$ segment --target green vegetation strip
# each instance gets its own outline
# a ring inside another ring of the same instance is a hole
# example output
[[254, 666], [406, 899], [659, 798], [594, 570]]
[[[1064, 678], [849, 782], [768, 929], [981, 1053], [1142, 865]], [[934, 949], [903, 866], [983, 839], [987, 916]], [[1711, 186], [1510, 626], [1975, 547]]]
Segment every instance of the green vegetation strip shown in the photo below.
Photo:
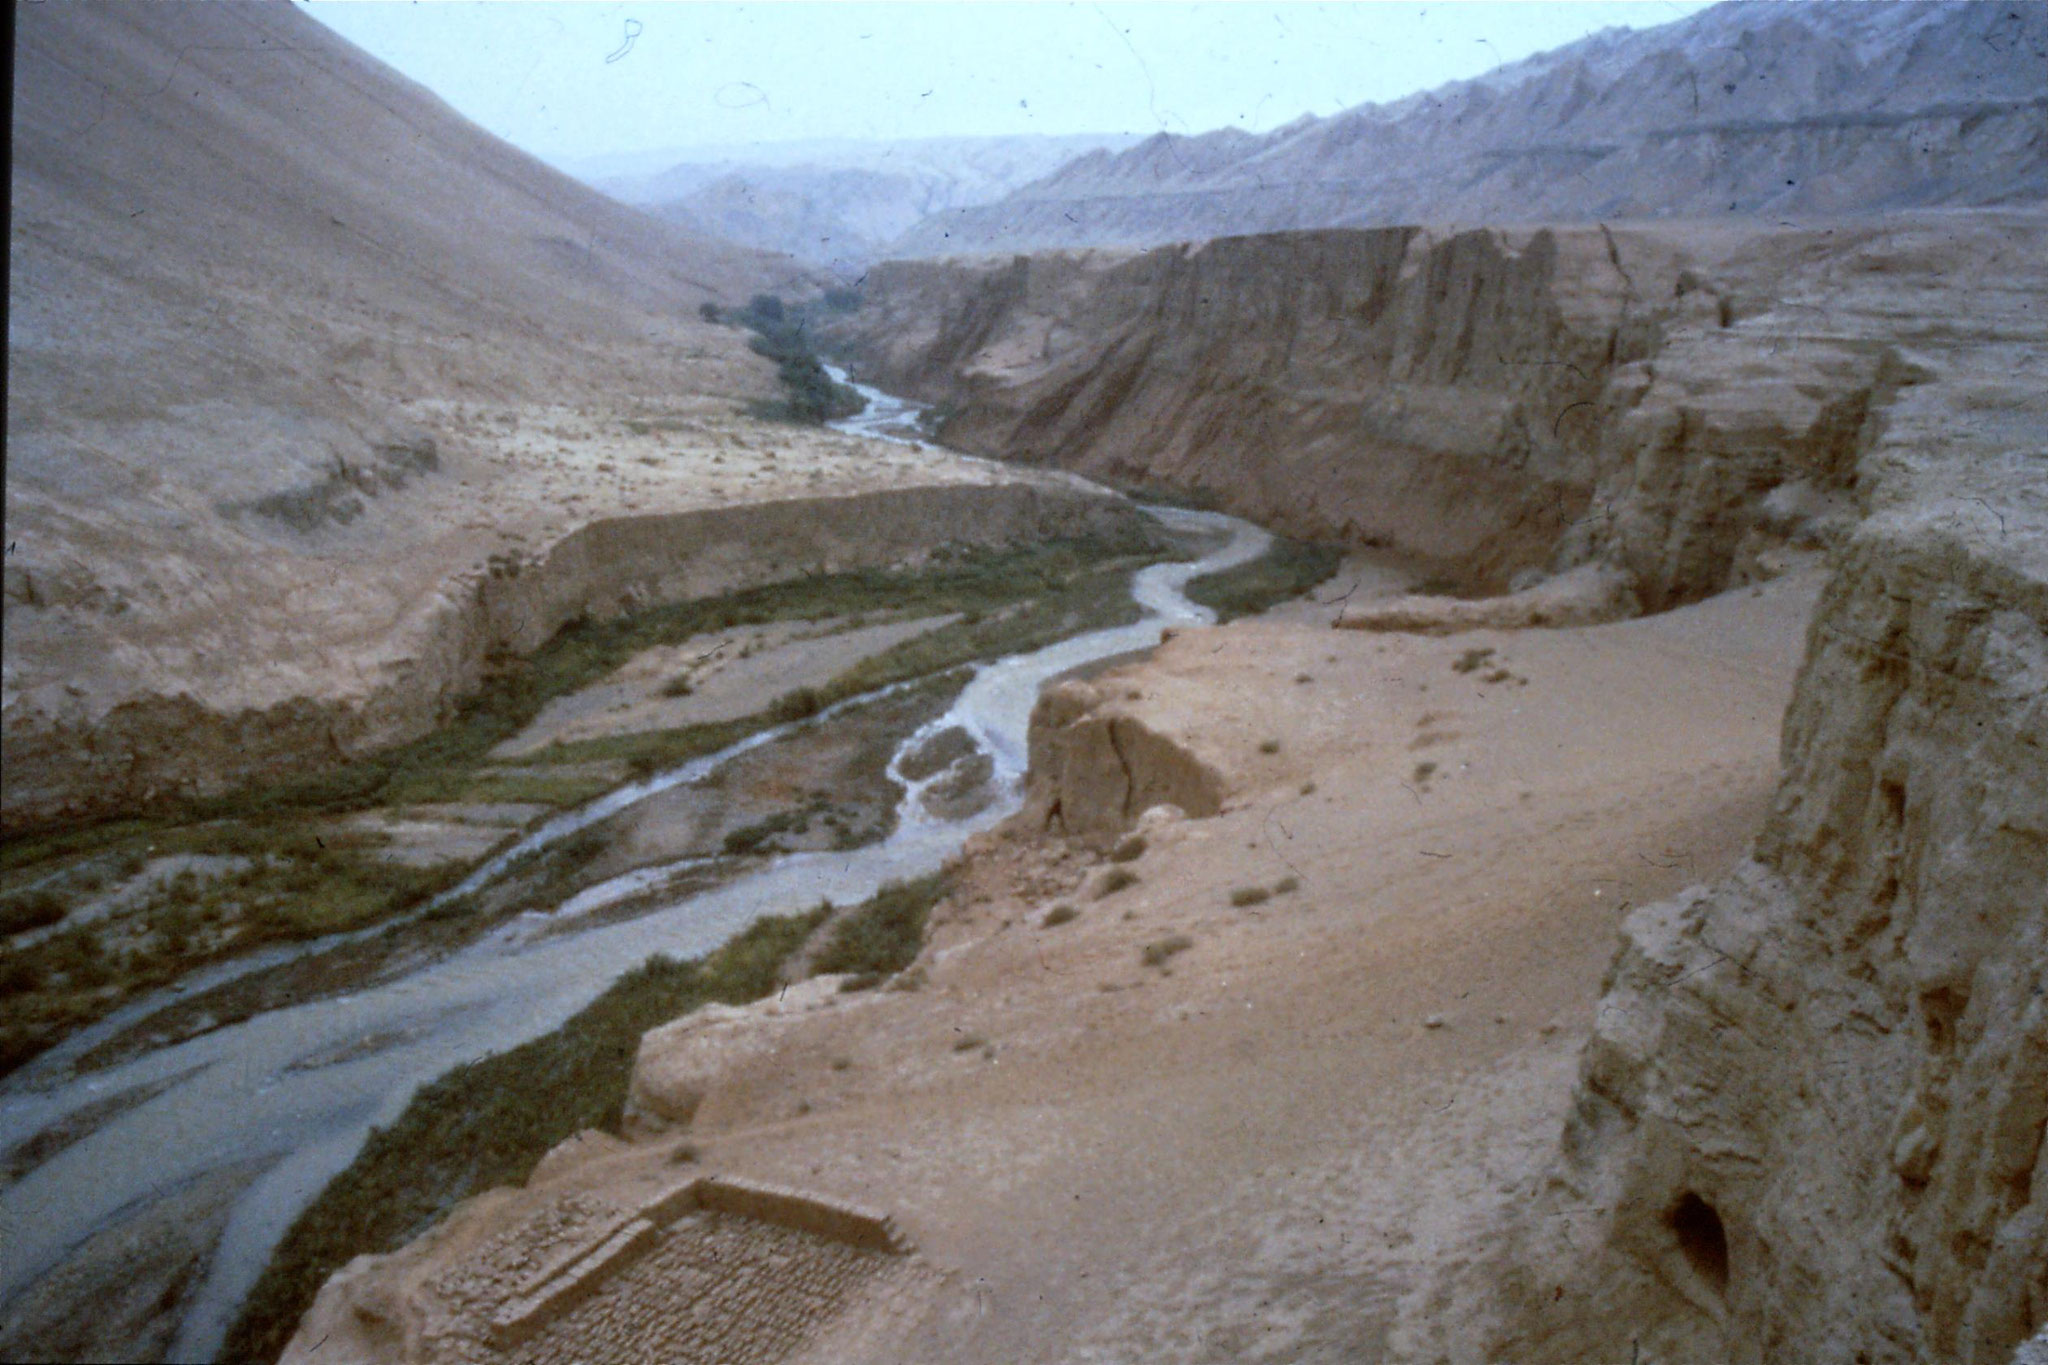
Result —
[[756, 294], [744, 309], [721, 310], [707, 302], [700, 310], [707, 321], [740, 323], [756, 333], [748, 344], [754, 352], [776, 362], [786, 396], [780, 401], [750, 404], [752, 416], [811, 425], [857, 414], [867, 403], [855, 389], [831, 380], [809, 341], [807, 310], [786, 304], [777, 295]]
[[[0, 913], [21, 928], [54, 923], [64, 908], [141, 871], [146, 858], [186, 854], [244, 859], [242, 869], [217, 876], [182, 875], [116, 918], [63, 930], [31, 947], [0, 949], [0, 1075], [11, 1071], [80, 1026], [201, 966], [266, 946], [372, 925], [415, 907], [462, 875], [465, 865], [407, 868], [377, 855], [384, 836], [337, 829], [332, 817], [369, 809], [419, 804], [512, 801], [571, 806], [598, 795], [632, 773], [650, 773], [718, 750], [772, 724], [801, 718], [857, 694], [1137, 618], [1124, 584], [1131, 570], [1162, 555], [1159, 544], [1135, 526], [1127, 534], [1047, 542], [1010, 552], [954, 551], [918, 569], [878, 569], [809, 577], [594, 622], [571, 623], [531, 657], [503, 659], [450, 723], [428, 736], [298, 782], [195, 803], [163, 819], [123, 821], [11, 841], [0, 852], [0, 868], [17, 873], [69, 863], [55, 884], [0, 901]], [[642, 650], [737, 626], [871, 614], [881, 609], [904, 615], [957, 614], [961, 620], [871, 657], [823, 687], [790, 693], [754, 717], [555, 746], [515, 763], [491, 761], [490, 750], [525, 728], [548, 702], [600, 680]], [[603, 772], [562, 772], [571, 762], [612, 765]]]
[[886, 885], [859, 908], [843, 917], [834, 927], [827, 943], [810, 965], [817, 974], [851, 973], [844, 990], [868, 989], [910, 965], [920, 949], [930, 911], [948, 888], [948, 878], [941, 872], [913, 881]]
[[1265, 554], [1244, 564], [1193, 579], [1185, 590], [1190, 600], [1215, 610], [1220, 622], [1257, 614], [1280, 602], [1301, 595], [1334, 575], [1341, 563], [1342, 551], [1335, 547], [1297, 542], [1276, 535]]
[[[557, 1031], [458, 1068], [422, 1088], [392, 1127], [373, 1130], [355, 1161], [332, 1181], [288, 1229], [229, 1332], [218, 1358], [240, 1362], [276, 1360], [327, 1277], [356, 1255], [390, 1253], [422, 1233], [462, 1200], [493, 1187], [523, 1183], [545, 1152], [586, 1128], [617, 1132], [641, 1034], [707, 1003], [742, 1004], [762, 998], [779, 986], [781, 967], [833, 912], [828, 903], [804, 914], [763, 918], [705, 958], [681, 962], [658, 955], [623, 977]], [[941, 875], [884, 887], [866, 903], [843, 914], [816, 966], [819, 971], [897, 972], [917, 955], [930, 908], [946, 891]]]

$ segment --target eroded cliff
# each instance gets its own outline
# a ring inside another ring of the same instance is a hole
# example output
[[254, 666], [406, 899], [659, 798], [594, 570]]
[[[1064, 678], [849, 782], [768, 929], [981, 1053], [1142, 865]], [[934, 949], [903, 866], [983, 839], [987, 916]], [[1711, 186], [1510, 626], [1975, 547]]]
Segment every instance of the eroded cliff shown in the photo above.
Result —
[[[131, 692], [100, 708], [78, 687], [38, 707], [27, 687], [8, 711], [5, 818], [9, 827], [102, 816], [299, 776], [424, 733], [453, 714], [501, 656], [530, 654], [567, 623], [814, 573], [920, 562], [937, 550], [1008, 547], [1057, 538], [1136, 535], [1137, 512], [1102, 495], [1054, 483], [933, 468], [899, 486], [827, 498], [802, 498], [570, 522], [573, 528], [529, 554], [507, 554], [448, 570], [445, 578], [393, 586], [392, 619], [366, 638], [324, 646], [342, 659], [330, 670], [310, 660], [251, 682], [234, 676], [237, 659], [185, 676], [183, 688]], [[9, 615], [26, 629], [64, 631], [75, 614], [20, 604]], [[115, 675], [100, 681], [131, 689], [144, 680]], [[39, 681], [24, 667], [10, 683]]]
[[[1842, 328], [1785, 288], [1827, 272], [1805, 258], [1851, 259], [1882, 241], [1874, 228], [1778, 234], [1722, 228], [1593, 229], [1329, 231], [1228, 239], [1125, 256], [1089, 252], [998, 261], [892, 262], [871, 272], [862, 309], [828, 333], [862, 372], [942, 406], [945, 438], [968, 449], [1060, 464], [1105, 479], [1178, 491], [1305, 538], [1395, 547], [1430, 559], [1460, 588], [1492, 589], [1595, 562], [1626, 573], [1643, 606], [1659, 610], [1767, 573], [1784, 546], [1824, 544], [1842, 525], [1873, 415], [1912, 373], [1880, 328]], [[1856, 268], [1892, 273], [1906, 260], [1898, 252]]]
[[[1863, 460], [1877, 509], [1850, 537], [1818, 609], [1784, 732], [1782, 785], [1750, 861], [1725, 881], [1632, 914], [1602, 1002], [1546, 1213], [1591, 1211], [1608, 1244], [1645, 1272], [1664, 1337], [1731, 1360], [1953, 1361], [2001, 1365], [2048, 1312], [2048, 699], [2048, 409], [2008, 381], [2034, 364], [2038, 280], [2007, 302], [1970, 290], [1984, 330], [1976, 346], [1925, 347], [1926, 385], [1893, 409], [1890, 433]], [[1617, 1329], [1589, 1318], [1565, 1331], [1545, 1359], [1622, 1345]], [[1556, 1310], [1523, 1305], [1515, 1339], [1540, 1341]]]

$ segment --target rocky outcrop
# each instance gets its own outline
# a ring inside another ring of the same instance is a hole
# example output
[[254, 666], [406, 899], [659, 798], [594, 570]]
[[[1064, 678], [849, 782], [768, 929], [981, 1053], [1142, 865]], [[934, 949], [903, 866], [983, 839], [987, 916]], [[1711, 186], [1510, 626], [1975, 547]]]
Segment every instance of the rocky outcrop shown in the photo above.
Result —
[[1144, 537], [1140, 515], [1120, 501], [1072, 488], [1015, 480], [996, 483], [911, 487], [842, 498], [797, 499], [591, 522], [530, 557], [504, 556], [428, 591], [393, 635], [380, 671], [326, 692], [244, 709], [215, 706], [189, 695], [135, 697], [94, 716], [47, 715], [24, 703], [8, 708], [4, 819], [10, 831], [66, 819], [90, 818], [309, 774], [423, 733], [444, 720], [481, 683], [495, 657], [531, 653], [569, 622], [808, 574], [917, 562], [944, 548], [1004, 548], [1059, 537]]
[[1049, 831], [1105, 850], [1154, 807], [1170, 806], [1193, 818], [1217, 814], [1228, 790], [1225, 776], [1190, 750], [1120, 706], [1101, 689], [1083, 682], [1067, 682], [1046, 690], [1034, 708], [1030, 721], [1028, 785], [1025, 808], [1015, 820], [1028, 829]]
[[[1726, 881], [1632, 913], [1607, 981], [1552, 1189], [1539, 1201], [1505, 1279], [1522, 1298], [1492, 1349], [1530, 1360], [1587, 1358], [1631, 1348], [1674, 1360], [1928, 1362], [2000, 1365], [2048, 1320], [2048, 584], [2048, 400], [2011, 377], [2038, 362], [2044, 282], [2037, 267], [1973, 288], [1955, 260], [1949, 326], [1903, 346], [1920, 382], [1893, 399], [1883, 433], [1856, 461], [1858, 494], [1871, 512], [1841, 547], [1784, 727], [1782, 787], [1750, 860]], [[1596, 1230], [1604, 1259], [1551, 1233], [1574, 1222]]]
[[1584, 626], [1638, 615], [1641, 608], [1627, 574], [1588, 565], [1507, 594], [1470, 600], [1416, 593], [1341, 611], [1333, 623], [1338, 629], [1426, 634], [1449, 634], [1470, 630]]
[[2041, 95], [2048, 12], [2032, 5], [1823, 3], [1730, 3], [1658, 28], [1606, 31], [1472, 79], [1323, 119], [1305, 117], [1262, 136], [1230, 128], [1191, 137], [1161, 133], [1121, 153], [1095, 152], [993, 203], [933, 214], [893, 246], [898, 256], [1141, 245], [1225, 235], [1425, 221], [1494, 223], [1721, 217], [1734, 212], [1795, 221], [1921, 206], [2039, 202], [2048, 192], [2048, 107]]

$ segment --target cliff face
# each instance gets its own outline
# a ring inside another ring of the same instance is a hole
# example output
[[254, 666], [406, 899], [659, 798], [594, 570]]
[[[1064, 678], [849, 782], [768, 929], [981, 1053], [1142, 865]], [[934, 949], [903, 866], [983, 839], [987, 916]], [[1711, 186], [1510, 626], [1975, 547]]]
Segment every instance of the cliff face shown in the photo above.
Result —
[[2048, 417], [2038, 396], [2005, 387], [2015, 350], [1932, 356], [1927, 387], [1893, 409], [1893, 431], [1864, 459], [1882, 506], [1849, 539], [1811, 629], [1807, 659], [1784, 727], [1784, 782], [1750, 865], [1724, 883], [1638, 912], [1627, 922], [1564, 1144], [1566, 1186], [1609, 1219], [1610, 1236], [1716, 1327], [1730, 1359], [1917, 1361], [2001, 1362], [2048, 1314], [2048, 672]]
[[1654, 28], [1608, 31], [1486, 74], [1382, 106], [1365, 105], [1326, 119], [1307, 118], [1259, 137], [1232, 128], [1192, 137], [1160, 134], [1121, 153], [1092, 153], [996, 202], [932, 215], [894, 244], [905, 257], [1085, 246], [1138, 246], [1223, 235], [1418, 221], [1512, 222], [1714, 217], [1734, 212], [1794, 219], [1929, 206], [2039, 202], [2048, 192], [2048, 106], [2041, 101], [2048, 17], [2038, 6], [1953, 4], [1751, 3], [1744, 0]]
[[212, 795], [249, 783], [287, 779], [427, 732], [478, 686], [495, 655], [531, 653], [572, 619], [601, 619], [641, 605], [706, 596], [798, 575], [919, 561], [938, 546], [1005, 547], [1059, 537], [1133, 534], [1138, 513], [1099, 495], [1026, 480], [903, 487], [838, 498], [798, 498], [726, 508], [626, 516], [592, 522], [529, 555], [507, 556], [425, 586], [420, 599], [377, 642], [381, 662], [373, 673], [326, 679], [330, 686], [262, 704], [209, 704], [188, 694], [141, 696], [78, 719], [17, 711], [8, 724], [5, 817], [10, 828], [143, 809], [168, 798]]
[[1787, 348], [1794, 317], [1770, 301], [1782, 275], [1827, 238], [1768, 238], [1776, 265], [1757, 270], [1758, 233], [1586, 228], [1526, 232], [1334, 231], [1228, 239], [1125, 256], [1088, 252], [990, 262], [893, 262], [871, 272], [862, 309], [827, 332], [861, 372], [942, 406], [945, 438], [970, 450], [1060, 464], [1108, 480], [1174, 489], [1304, 538], [1394, 546], [1435, 560], [1468, 587], [1502, 588], [1520, 571], [1606, 562], [1626, 570], [1650, 609], [1693, 600], [1760, 571], [1759, 560], [1791, 541], [1819, 544], [1844, 509], [1870, 416], [1911, 371], [1878, 340], [1809, 327]]
[[[1491, 1301], [1473, 1358], [1923, 1362], [2000, 1362], [2048, 1313], [2048, 407], [2038, 371], [2048, 310], [2048, 224], [2032, 214], [1951, 214], [1808, 232], [1315, 233], [1144, 253], [889, 266], [845, 339], [862, 366], [948, 404], [972, 444], [1195, 492], [1298, 533], [1383, 541], [1469, 564], [1471, 578], [1498, 581], [1524, 565], [1601, 567], [1656, 610], [1771, 572], [1785, 548], [1829, 546], [1833, 565], [1783, 732], [1783, 776], [1768, 824], [1736, 874], [1628, 916], [1549, 1185], [1508, 1216], [1504, 1250], [1458, 1291]], [[891, 333], [889, 321], [914, 306], [939, 321]], [[1458, 1314], [1428, 1311], [1418, 1342]]]

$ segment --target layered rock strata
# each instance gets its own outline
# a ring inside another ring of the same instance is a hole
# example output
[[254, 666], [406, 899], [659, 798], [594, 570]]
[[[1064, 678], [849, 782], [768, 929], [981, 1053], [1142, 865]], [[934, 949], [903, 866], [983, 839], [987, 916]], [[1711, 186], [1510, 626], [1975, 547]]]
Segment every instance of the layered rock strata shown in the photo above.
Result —
[[1552, 1207], [1597, 1209], [1610, 1245], [1649, 1271], [1712, 1349], [1735, 1361], [2004, 1362], [2048, 1313], [2048, 659], [2048, 410], [2036, 395], [2014, 403], [1997, 370], [1929, 352], [1930, 393], [1894, 412], [1894, 433], [1868, 459], [1883, 506], [1853, 534], [1818, 610], [1784, 734], [1784, 781], [1750, 863], [1724, 882], [1631, 915], [1587, 1051]]
[[2036, 5], [1818, 3], [1726, 3], [1659, 27], [1606, 30], [1566, 46], [1385, 105], [1364, 105], [1321, 119], [1307, 115], [1263, 135], [1232, 127], [1192, 136], [1161, 133], [1121, 152], [1095, 151], [995, 202], [934, 212], [894, 244], [893, 255], [916, 256], [1165, 242], [1237, 234], [1429, 220], [1485, 223], [1707, 217], [1738, 212], [1772, 220], [1932, 206], [2040, 202], [2048, 187], [2042, 80], [2048, 13]]

